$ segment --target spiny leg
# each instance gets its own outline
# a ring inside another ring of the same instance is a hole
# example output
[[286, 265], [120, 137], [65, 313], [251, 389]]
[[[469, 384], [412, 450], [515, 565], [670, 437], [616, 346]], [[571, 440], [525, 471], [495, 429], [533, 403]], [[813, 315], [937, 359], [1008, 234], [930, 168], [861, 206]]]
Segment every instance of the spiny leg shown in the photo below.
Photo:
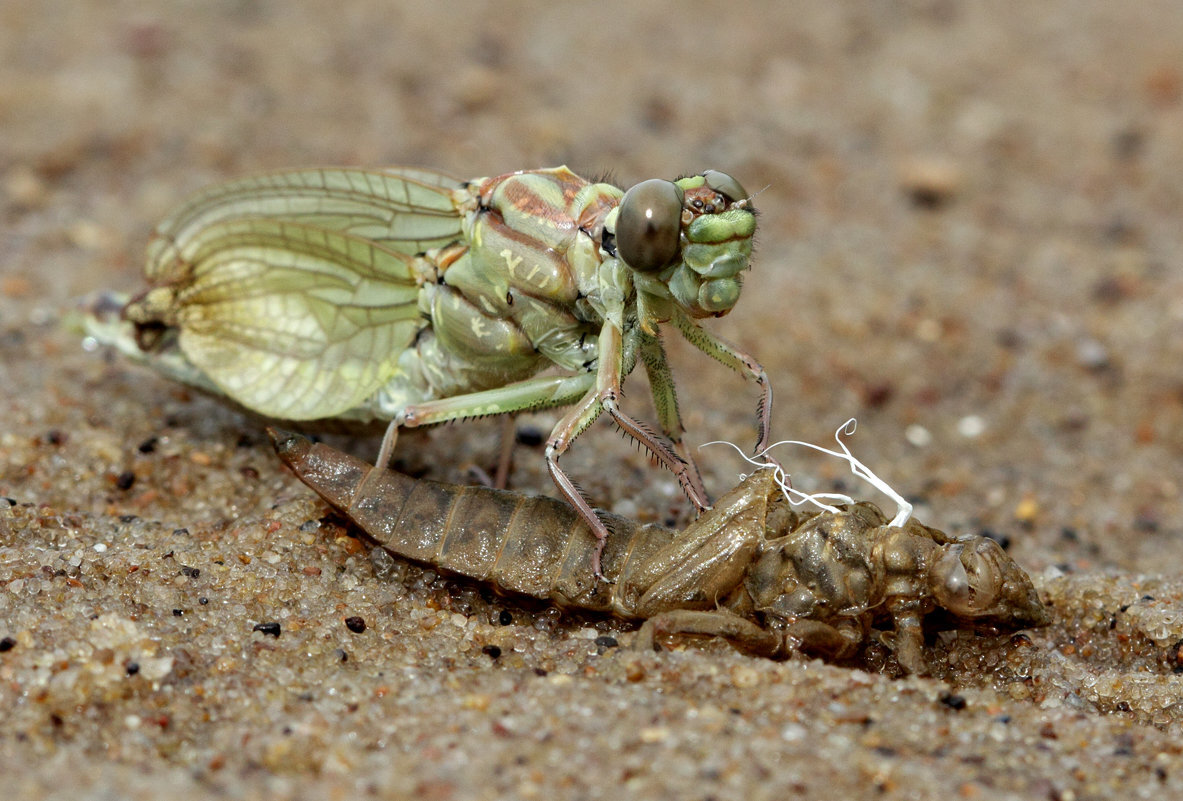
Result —
[[[626, 342], [620, 329], [614, 325], [606, 324], [601, 332], [599, 341], [600, 361], [596, 385], [603, 407], [611, 416], [618, 427], [648, 450], [659, 463], [675, 475], [683, 492], [700, 513], [710, 507], [700, 481], [696, 487], [690, 467], [675, 450], [671, 443], [645, 425], [623, 412], [618, 405], [623, 377], [626, 354], [635, 353], [637, 346], [637, 338], [644, 335], [637, 329], [630, 329], [630, 340]], [[635, 364], [635, 357], [631, 357], [631, 362]]]
[[676, 452], [686, 465], [694, 489], [708, 505], [710, 500], [696, 462], [686, 447], [682, 435], [685, 430], [680, 414], [676, 389], [660, 336], [641, 333], [640, 356], [645, 367], [659, 422], [665, 435], [672, 443]]
[[759, 362], [742, 350], [720, 339], [703, 328], [681, 310], [675, 309], [672, 321], [688, 341], [702, 352], [757, 383], [763, 392], [757, 408], [758, 439], [754, 452], [759, 453], [768, 448], [771, 431], [770, 422], [773, 399], [772, 388], [766, 372]]
[[596, 513], [580, 489], [558, 465], [558, 459], [568, 448], [575, 437], [594, 422], [604, 409], [594, 386], [567, 415], [563, 417], [554, 428], [545, 448], [545, 456], [548, 472], [559, 491], [589, 527], [598, 542], [592, 556], [593, 575], [598, 579], [602, 579], [601, 558], [609, 533], [606, 526]]
[[607, 322], [600, 333], [599, 346], [599, 362], [594, 386], [556, 426], [547, 445], [546, 454], [548, 469], [556, 485], [589, 526], [599, 541], [592, 560], [596, 577], [601, 577], [600, 558], [609, 532], [574, 483], [558, 465], [558, 459], [569, 448], [572, 441], [606, 410], [615, 424], [641, 444], [667, 469], [674, 473], [683, 491], [699, 512], [708, 508], [704, 494], [698, 491], [693, 484], [689, 468], [668, 443], [641, 423], [624, 413], [618, 406], [624, 358], [623, 335], [617, 326]]

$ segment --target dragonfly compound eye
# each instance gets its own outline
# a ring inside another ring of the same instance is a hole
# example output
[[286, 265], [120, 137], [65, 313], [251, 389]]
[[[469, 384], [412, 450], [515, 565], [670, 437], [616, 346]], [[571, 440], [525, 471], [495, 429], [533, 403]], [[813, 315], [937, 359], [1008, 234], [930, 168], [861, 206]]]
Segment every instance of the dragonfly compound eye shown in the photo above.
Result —
[[703, 174], [707, 187], [726, 196], [730, 201], [734, 202], [747, 199], [748, 195], [742, 186], [736, 179], [725, 173], [713, 170], [707, 170]]
[[632, 268], [641, 271], [658, 270], [673, 261], [679, 250], [683, 201], [683, 191], [672, 182], [652, 178], [629, 188], [622, 199], [616, 229], [616, 241], [619, 256]]

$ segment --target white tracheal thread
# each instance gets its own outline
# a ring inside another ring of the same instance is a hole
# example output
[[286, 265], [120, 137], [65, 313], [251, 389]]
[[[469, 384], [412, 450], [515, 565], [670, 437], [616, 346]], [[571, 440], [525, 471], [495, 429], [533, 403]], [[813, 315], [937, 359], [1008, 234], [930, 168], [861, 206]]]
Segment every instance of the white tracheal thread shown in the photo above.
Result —
[[774, 448], [784, 445], [797, 445], [830, 455], [848, 462], [854, 475], [866, 481], [893, 500], [897, 506], [897, 513], [888, 525], [892, 527], [903, 527], [911, 517], [913, 506], [851, 453], [842, 438], [852, 436], [857, 428], [857, 419], [851, 418], [835, 431], [835, 439], [841, 451], [836, 451], [803, 441], [789, 440], [778, 441], [750, 458], [735, 444], [725, 441], [706, 442], [703, 446], [721, 444], [733, 447], [745, 461], [759, 469], [772, 469], [775, 482], [781, 489], [789, 503], [795, 506], [811, 503], [826, 511], [833, 512], [841, 511], [824, 502], [830, 500], [848, 504], [855, 503], [854, 499], [844, 494], [836, 493], [806, 493], [792, 487], [789, 483], [789, 476], [780, 465], [768, 456]]

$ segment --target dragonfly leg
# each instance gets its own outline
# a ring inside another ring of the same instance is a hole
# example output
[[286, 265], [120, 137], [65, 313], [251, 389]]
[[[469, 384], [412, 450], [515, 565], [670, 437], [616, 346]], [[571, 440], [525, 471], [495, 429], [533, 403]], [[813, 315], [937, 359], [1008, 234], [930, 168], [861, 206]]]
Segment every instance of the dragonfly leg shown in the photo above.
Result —
[[[394, 420], [398, 427], [411, 428], [477, 417], [570, 405], [585, 396], [594, 385], [594, 376], [590, 372], [572, 376], [546, 376], [515, 382], [499, 388], [428, 401], [404, 407]], [[387, 438], [397, 437], [388, 431]]]
[[645, 447], [664, 467], [674, 473], [683, 491], [699, 512], [708, 508], [705, 493], [694, 486], [693, 473], [668, 442], [646, 426], [625, 413], [618, 407], [623, 357], [623, 345], [621, 330], [612, 324], [606, 324], [600, 333], [600, 360], [595, 385], [555, 427], [545, 449], [548, 471], [559, 490], [585, 521], [599, 540], [593, 558], [593, 569], [597, 577], [601, 577], [600, 558], [609, 532], [575, 484], [558, 465], [558, 460], [577, 436], [597, 419], [602, 412], [607, 411], [615, 424]]
[[[624, 343], [621, 331], [614, 325], [606, 324], [599, 335], [600, 363], [596, 387], [599, 401], [618, 427], [647, 449], [660, 464], [675, 475], [683, 492], [699, 513], [710, 507], [696, 467], [692, 468], [677, 452], [674, 445], [642, 423], [623, 412], [618, 405], [621, 384]], [[676, 425], [680, 429], [680, 418]]]
[[400, 425], [399, 419], [396, 418], [390, 422], [385, 431], [375, 466], [379, 469], [387, 469], [390, 465], [394, 449], [397, 442]]
[[508, 479], [512, 464], [512, 460], [515, 444], [515, 433], [516, 413], [510, 413], [504, 417], [500, 438], [500, 445], [496, 469], [492, 486], [498, 489], [505, 489], [508, 484]]
[[549, 474], [559, 491], [589, 527], [597, 541], [592, 557], [593, 574], [598, 579], [604, 579], [601, 568], [601, 556], [609, 534], [607, 527], [595, 512], [579, 487], [558, 465], [558, 458], [566, 452], [574, 438], [596, 420], [604, 408], [596, 389], [592, 387], [574, 408], [557, 423], [546, 446], [545, 457]]
[[664, 349], [659, 335], [641, 334], [640, 356], [645, 367], [659, 422], [664, 434], [672, 443], [676, 452], [686, 465], [691, 483], [695, 491], [706, 503], [710, 503], [698, 466], [681, 436], [685, 430], [681, 419], [676, 389]]
[[770, 436], [770, 422], [773, 398], [773, 392], [766, 372], [759, 362], [742, 350], [708, 332], [682, 311], [676, 309], [672, 321], [690, 343], [701, 351], [748, 378], [755, 381], [763, 392], [757, 408], [758, 440], [754, 453], [760, 453], [768, 447]]

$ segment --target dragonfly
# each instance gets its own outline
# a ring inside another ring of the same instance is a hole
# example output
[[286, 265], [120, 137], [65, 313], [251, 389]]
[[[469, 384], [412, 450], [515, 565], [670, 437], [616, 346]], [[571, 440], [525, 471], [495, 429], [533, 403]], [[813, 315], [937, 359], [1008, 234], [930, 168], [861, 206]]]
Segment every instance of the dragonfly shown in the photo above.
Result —
[[[759, 385], [757, 452], [767, 445], [773, 392], [764, 369], [752, 356], [708, 331], [699, 321], [728, 314], [738, 300], [751, 257], [757, 218], [750, 197], [735, 178], [715, 170], [673, 180], [649, 179], [627, 189], [584, 179], [563, 166], [463, 181], [426, 169], [310, 168], [248, 176], [199, 191], [156, 227], [147, 251], [146, 288], [121, 310], [141, 354], [159, 354], [152, 366], [274, 421], [388, 422], [377, 465], [389, 465], [401, 429], [496, 414], [567, 407], [544, 445], [547, 469], [559, 491], [604, 545], [609, 529], [558, 462], [576, 437], [604, 413], [674, 475], [697, 512], [710, 507], [699, 471], [685, 445], [676, 389], [661, 338], [661, 325], [669, 324], [698, 349]], [[626, 413], [620, 405], [622, 382], [640, 362], [648, 376], [661, 433]]]

